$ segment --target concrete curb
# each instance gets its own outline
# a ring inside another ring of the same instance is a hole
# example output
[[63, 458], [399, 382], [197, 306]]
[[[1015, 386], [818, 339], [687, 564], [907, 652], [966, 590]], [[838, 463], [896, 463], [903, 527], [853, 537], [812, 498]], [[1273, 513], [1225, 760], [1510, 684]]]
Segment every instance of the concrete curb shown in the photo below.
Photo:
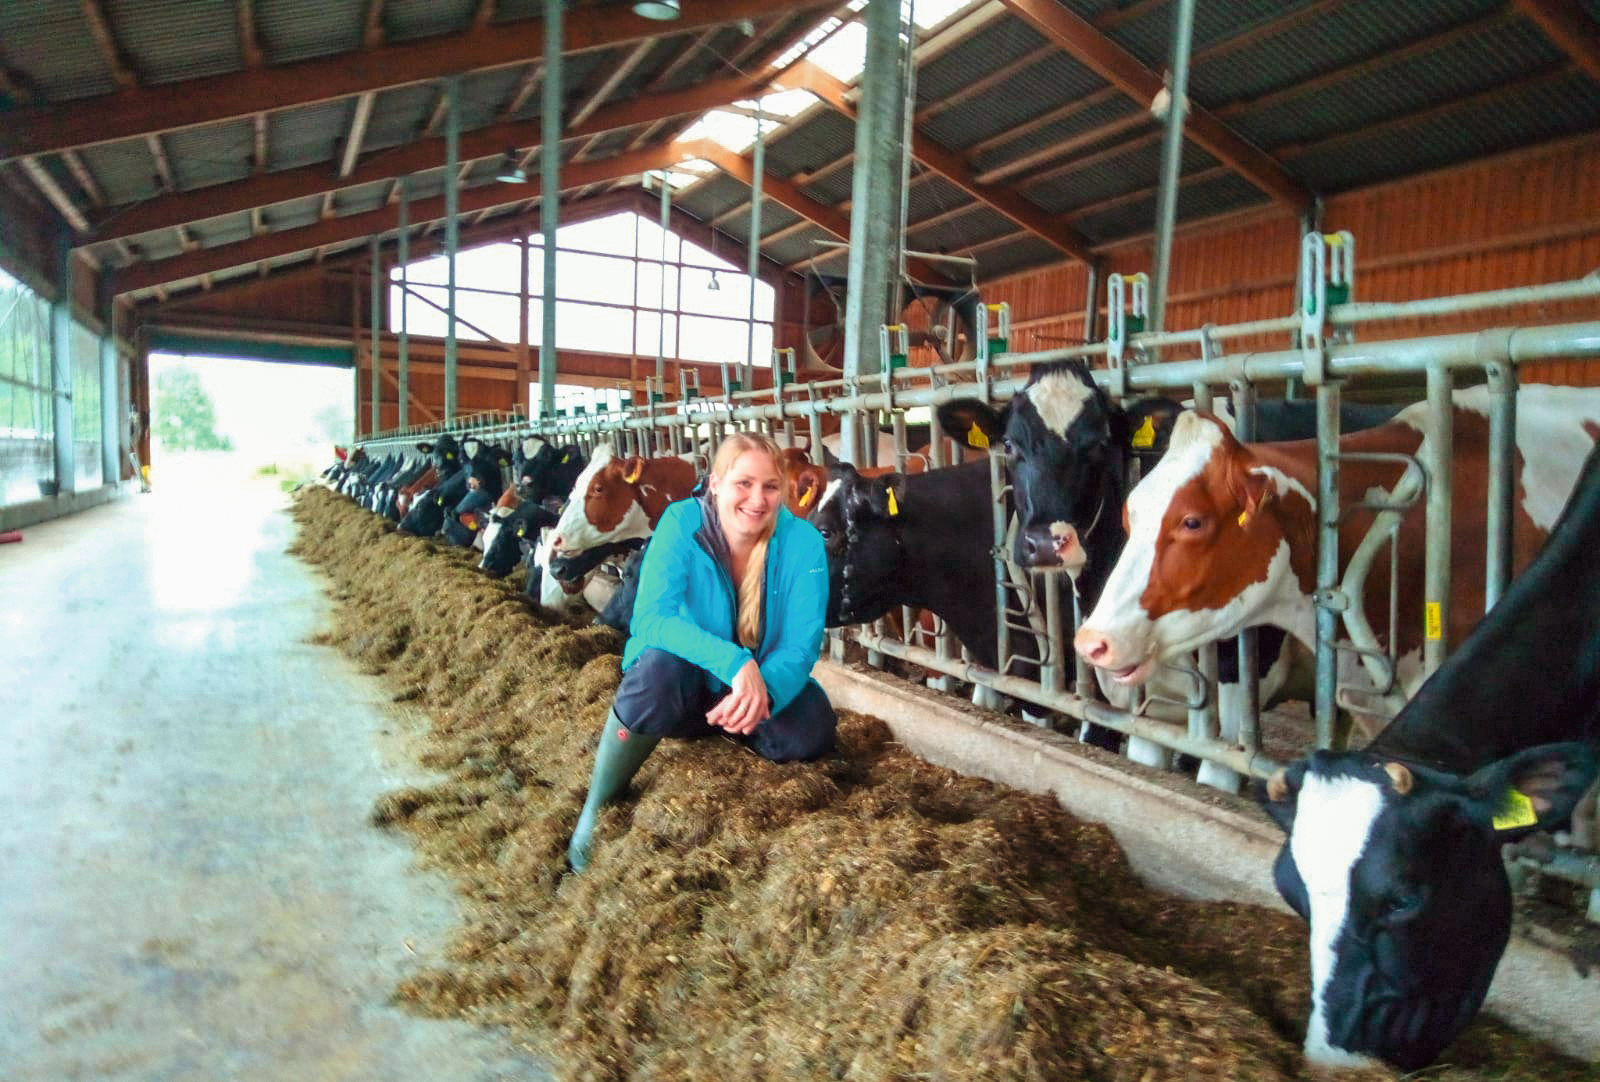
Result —
[[107, 502], [121, 494], [122, 482], [104, 485], [78, 492], [65, 493], [0, 508], [0, 531], [19, 529], [94, 507]]
[[[1182, 791], [1180, 779], [1160, 785], [1139, 774], [1139, 767], [1109, 765], [1068, 736], [1010, 720], [1001, 715], [957, 708], [949, 697], [900, 680], [822, 660], [812, 672], [836, 706], [881, 718], [906, 748], [931, 763], [1035, 793], [1050, 793], [1075, 816], [1106, 824], [1126, 852], [1135, 874], [1157, 889], [1192, 898], [1244, 902], [1288, 911], [1274, 888], [1271, 870], [1283, 838], [1277, 827], [1257, 812], [1233, 809]], [[1520, 1030], [1537, 1035], [1568, 1054], [1600, 1062], [1600, 975], [1583, 978], [1566, 955], [1515, 934], [1497, 971], [1486, 1005], [1489, 1011]]]

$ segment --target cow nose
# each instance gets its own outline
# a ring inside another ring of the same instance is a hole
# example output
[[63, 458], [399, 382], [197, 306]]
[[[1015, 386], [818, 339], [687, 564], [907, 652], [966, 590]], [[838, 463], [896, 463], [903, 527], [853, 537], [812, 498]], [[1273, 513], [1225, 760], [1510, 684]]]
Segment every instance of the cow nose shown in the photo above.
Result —
[[552, 551], [556, 551], [563, 548], [563, 539], [560, 535], [556, 535], [552, 540], [551, 545]]
[[1055, 550], [1054, 541], [1045, 527], [1030, 527], [1023, 534], [1023, 553], [1024, 563], [1030, 567], [1052, 566], [1059, 563]]
[[1088, 628], [1083, 628], [1075, 635], [1074, 644], [1075, 651], [1088, 662], [1098, 667], [1114, 667], [1114, 658], [1110, 642], [1106, 637]]

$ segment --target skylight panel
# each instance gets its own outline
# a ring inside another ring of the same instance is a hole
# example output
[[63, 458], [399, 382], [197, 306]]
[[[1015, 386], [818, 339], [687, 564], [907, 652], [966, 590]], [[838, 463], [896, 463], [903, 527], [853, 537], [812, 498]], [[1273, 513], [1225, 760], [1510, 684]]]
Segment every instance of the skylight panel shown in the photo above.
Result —
[[866, 29], [861, 22], [851, 22], [808, 54], [807, 59], [814, 63], [841, 81], [853, 82], [864, 69], [865, 59]]

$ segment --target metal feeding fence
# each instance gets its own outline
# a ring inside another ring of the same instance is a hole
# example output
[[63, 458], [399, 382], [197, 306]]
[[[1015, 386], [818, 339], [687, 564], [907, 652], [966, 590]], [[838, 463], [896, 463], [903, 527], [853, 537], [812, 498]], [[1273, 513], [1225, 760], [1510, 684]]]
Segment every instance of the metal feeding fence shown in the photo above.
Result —
[[[1340, 705], [1388, 717], [1404, 702], [1395, 688], [1396, 658], [1376, 630], [1392, 625], [1398, 591], [1421, 588], [1429, 618], [1449, 625], [1452, 393], [1459, 382], [1487, 382], [1490, 406], [1490, 457], [1487, 490], [1486, 605], [1493, 606], [1510, 579], [1518, 366], [1533, 361], [1600, 360], [1600, 321], [1518, 326], [1395, 340], [1358, 341], [1356, 329], [1375, 323], [1455, 316], [1518, 305], [1600, 299], [1600, 278], [1408, 302], [1354, 301], [1353, 239], [1347, 234], [1304, 236], [1297, 311], [1282, 318], [1180, 331], [1144, 332], [1146, 284], [1142, 276], [1108, 278], [1108, 336], [1105, 342], [1029, 353], [1006, 353], [1006, 306], [981, 306], [974, 361], [909, 368], [891, 348], [897, 328], [885, 328], [882, 371], [843, 379], [796, 383], [792, 354], [774, 356], [775, 387], [705, 397], [686, 384], [675, 402], [651, 401], [579, 417], [474, 419], [449, 425], [490, 439], [526, 435], [592, 448], [609, 441], [619, 453], [703, 455], [731, 430], [756, 429], [792, 443], [803, 430], [814, 462], [822, 463], [822, 418], [831, 414], [863, 436], [892, 432], [896, 467], [907, 464], [906, 413], [965, 396], [1000, 404], [1023, 390], [1031, 366], [1074, 358], [1100, 363], [1093, 377], [1116, 400], [1176, 390], [1206, 409], [1220, 396], [1230, 397], [1241, 440], [1252, 439], [1258, 389], [1302, 388], [1315, 395], [1318, 434], [1315, 746], [1330, 747]], [[1189, 691], [1181, 701], [1152, 698], [1125, 708], [1106, 702], [1089, 667], [1069, 646], [1083, 615], [1058, 574], [1032, 573], [1012, 560], [1009, 476], [1003, 446], [989, 449], [996, 597], [1002, 610], [995, 670], [972, 662], [942, 627], [930, 638], [905, 619], [906, 637], [891, 635], [882, 621], [834, 632], [835, 657], [848, 637], [864, 646], [871, 664], [891, 656], [1019, 702], [1046, 715], [1099, 725], [1158, 748], [1158, 762], [1180, 752], [1203, 761], [1202, 781], [1236, 792], [1246, 776], [1266, 777], [1281, 765], [1262, 751], [1253, 631], [1221, 647], [1208, 646], [1174, 675]], [[1340, 570], [1337, 544], [1340, 521], [1355, 508], [1339, 505], [1340, 417], [1342, 395], [1377, 388], [1392, 396], [1399, 381], [1426, 401], [1422, 455], [1405, 457], [1401, 479], [1386, 496], [1361, 504], [1376, 515], [1350, 566]], [[1362, 582], [1405, 514], [1418, 506], [1427, 523], [1423, 582], [1390, 582], [1390, 612], [1375, 622], [1362, 608]], [[1237, 718], [1218, 715], [1217, 649], [1238, 649], [1243, 686]], [[1352, 654], [1384, 694], [1364, 697], [1337, 682], [1339, 654]], [[930, 469], [959, 461], [956, 448], [935, 426], [926, 453]], [[1228, 344], [1275, 333], [1294, 343], [1282, 349], [1228, 352]], [[1573, 859], [1564, 875], [1600, 891], [1596, 860]], [[386, 434], [366, 446], [382, 452], [427, 435], [418, 429]], [[1426, 637], [1422, 667], [1429, 674], [1445, 659], [1443, 636]], [[856, 439], [870, 466], [876, 439]]]

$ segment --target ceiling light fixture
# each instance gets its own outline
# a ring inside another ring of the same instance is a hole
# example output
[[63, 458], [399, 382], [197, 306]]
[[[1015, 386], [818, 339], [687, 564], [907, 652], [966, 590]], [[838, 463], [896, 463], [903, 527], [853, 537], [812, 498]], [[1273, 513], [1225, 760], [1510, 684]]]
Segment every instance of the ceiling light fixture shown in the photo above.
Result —
[[515, 148], [508, 147], [503, 156], [496, 173], [495, 178], [498, 182], [519, 184], [526, 183], [527, 179], [526, 173], [520, 164]]
[[679, 0], [637, 0], [633, 5], [634, 13], [643, 17], [659, 21], [667, 21], [676, 20], [680, 13], [680, 5]]
[[707, 287], [708, 291], [720, 291], [721, 287], [716, 275], [717, 271], [714, 268], [711, 272], [710, 279]]

